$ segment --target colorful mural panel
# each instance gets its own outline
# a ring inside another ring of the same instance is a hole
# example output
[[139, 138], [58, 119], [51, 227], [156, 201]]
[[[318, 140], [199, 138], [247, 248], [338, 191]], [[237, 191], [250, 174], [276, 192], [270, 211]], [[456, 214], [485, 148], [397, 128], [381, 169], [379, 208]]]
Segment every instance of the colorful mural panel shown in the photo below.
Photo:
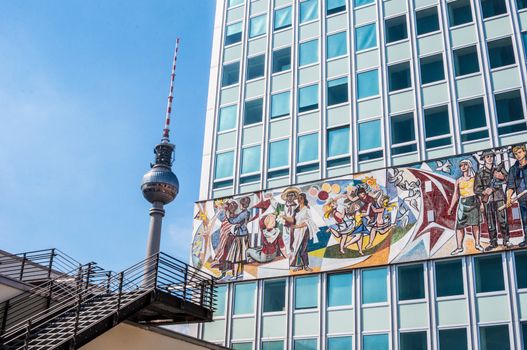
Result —
[[197, 203], [191, 256], [193, 265], [216, 276], [222, 281], [231, 281], [372, 266], [495, 251], [526, 246], [527, 208], [527, 155], [525, 144], [423, 163], [407, 167], [391, 168], [300, 185]]

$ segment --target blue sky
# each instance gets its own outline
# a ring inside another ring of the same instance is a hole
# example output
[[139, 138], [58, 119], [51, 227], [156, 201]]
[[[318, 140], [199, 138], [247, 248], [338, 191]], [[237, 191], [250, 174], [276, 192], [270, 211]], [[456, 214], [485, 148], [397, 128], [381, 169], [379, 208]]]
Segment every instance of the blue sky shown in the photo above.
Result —
[[149, 204], [143, 198], [139, 187], [141, 179], [153, 160], [153, 147], [160, 140], [169, 85], [169, 76], [176, 35], [181, 38], [176, 77], [171, 139], [176, 145], [175, 165], [173, 169], [180, 181], [180, 192], [177, 200], [168, 206], [163, 228], [162, 251], [187, 261], [192, 229], [193, 203], [198, 198], [202, 145], [207, 95], [215, 2], [211, 0], [185, 1], [140, 1], [72, 0], [50, 1], [0, 1], [0, 120], [0, 249], [16, 252], [56, 247], [82, 262], [95, 261], [106, 269], [121, 270], [145, 257]]

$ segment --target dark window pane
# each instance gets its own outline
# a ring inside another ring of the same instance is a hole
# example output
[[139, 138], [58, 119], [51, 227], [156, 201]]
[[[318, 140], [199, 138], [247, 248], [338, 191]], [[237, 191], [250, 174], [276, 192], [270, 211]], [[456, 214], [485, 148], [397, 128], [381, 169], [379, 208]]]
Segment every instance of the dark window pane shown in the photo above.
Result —
[[439, 350], [468, 350], [467, 335], [466, 328], [460, 328], [458, 329], [451, 329], [439, 330]]
[[398, 267], [398, 296], [400, 301], [416, 299], [420, 299], [424, 298], [424, 275], [423, 264], [418, 265], [402, 266]]
[[378, 268], [374, 269], [370, 269], [362, 270], [362, 303], [364, 304], [386, 302], [387, 300], [387, 272], [388, 272], [386, 268]]
[[515, 270], [516, 274], [517, 286], [518, 289], [527, 288], [527, 252], [516, 252], [515, 255]]
[[284, 350], [284, 342], [283, 340], [279, 340], [277, 341], [263, 341], [262, 344], [262, 350]]
[[472, 17], [470, 1], [468, 0], [457, 0], [455, 1], [447, 2], [448, 6], [448, 11], [450, 26], [455, 26], [467, 23], [472, 22]]
[[461, 129], [463, 131], [484, 127], [486, 126], [485, 111], [482, 98], [461, 102], [459, 105], [460, 109], [460, 113]]
[[353, 273], [342, 273], [340, 274], [336, 274], [328, 275], [327, 291], [328, 299], [328, 306], [334, 306], [351, 305], [352, 303]]
[[408, 37], [407, 29], [406, 16], [405, 15], [385, 20], [386, 36], [386, 42], [389, 43], [394, 42], [405, 39]]
[[473, 73], [479, 72], [479, 65], [477, 51], [476, 46], [472, 46], [454, 51], [454, 59], [455, 73], [457, 77]]
[[329, 106], [346, 102], [348, 101], [348, 85], [347, 78], [342, 78], [328, 82], [328, 92], [327, 90], [328, 96], [327, 105]]
[[489, 350], [507, 350], [511, 349], [510, 347], [509, 334], [509, 330], [507, 325], [495, 325], [493, 326], [488, 326], [480, 327], [480, 349]]
[[495, 99], [497, 112], [498, 122], [500, 124], [520, 120], [524, 119], [524, 115], [521, 98], [519, 89], [518, 91], [514, 91], [498, 94], [495, 95]]
[[489, 256], [483, 256], [475, 258], [475, 268], [476, 290], [477, 293], [500, 291], [505, 290], [501, 255], [491, 255]]
[[440, 54], [420, 59], [421, 75], [421, 83], [426, 84], [438, 81], [444, 80], [444, 71], [442, 55]]
[[523, 123], [519, 123], [521, 124], [516, 124], [512, 125], [499, 127], [498, 130], [499, 135], [503, 135], [513, 133], [522, 131], [527, 130], [527, 124]]
[[415, 152], [417, 149], [417, 147], [415, 143], [413, 144], [403, 146], [395, 147], [392, 148], [392, 155], [404, 154], [405, 153]]
[[413, 141], [415, 140], [414, 118], [413, 113], [410, 113], [391, 117], [391, 127], [392, 145]]
[[264, 283], [264, 291], [263, 312], [270, 312], [285, 311], [285, 302], [286, 284], [286, 280], [265, 280]]
[[256, 123], [261, 122], [262, 118], [262, 111], [263, 99], [259, 99], [255, 100], [247, 101], [245, 102], [244, 125], [248, 125]]
[[225, 42], [224, 44], [225, 46], [236, 43], [241, 41], [242, 35], [242, 22], [237, 22], [239, 23], [232, 24], [226, 27], [225, 38]]
[[389, 90], [390, 92], [399, 90], [411, 87], [411, 83], [410, 66], [408, 62], [403, 62], [405, 63], [398, 64], [388, 67], [389, 81]]
[[527, 322], [521, 322], [522, 339], [523, 341], [523, 350], [527, 350]]
[[523, 9], [527, 8], [527, 0], [516, 0], [516, 2], [518, 9]]
[[346, 336], [344, 337], [329, 337], [327, 341], [327, 350], [350, 350], [353, 348], [353, 344], [352, 337], [350, 336]]
[[448, 107], [446, 106], [441, 106], [439, 107], [431, 108], [424, 111], [425, 125], [426, 136], [427, 138], [450, 134]]
[[488, 51], [490, 62], [491, 68], [496, 68], [513, 64], [515, 63], [514, 53], [511, 38], [509, 37], [507, 38], [501, 39], [489, 42], [487, 42]]
[[313, 275], [315, 276], [296, 277], [294, 281], [295, 293], [295, 309], [315, 308], [318, 304], [318, 275]]
[[488, 138], [488, 130], [483, 130], [481, 131], [480, 131], [468, 134], [462, 135], [461, 138], [463, 142], [470, 141], [478, 140], [481, 139]]
[[365, 161], [376, 159], [383, 158], [383, 151], [381, 150], [379, 151], [377, 151], [360, 154], [359, 157], [358, 156], [360, 162]]
[[331, 15], [337, 13], [346, 11], [346, 0], [327, 0], [327, 12], [326, 10], [327, 15]]
[[464, 294], [462, 264], [461, 260], [450, 260], [452, 261], [436, 262], [435, 266], [436, 294], [437, 297], [443, 297], [447, 296], [460, 295]]
[[505, 0], [481, 0], [481, 4], [483, 16], [483, 18], [487, 18], [495, 16], [506, 13], [507, 11]]
[[256, 79], [254, 78], [262, 77], [264, 74], [265, 62], [265, 55], [262, 55], [258, 56], [252, 57], [248, 59], [247, 76], [247, 80]]
[[439, 23], [437, 11], [437, 7], [430, 8], [416, 12], [416, 17], [417, 35], [421, 35], [439, 30]]
[[291, 68], [291, 48], [289, 47], [287, 48], [281, 49], [273, 52], [273, 61], [272, 68], [273, 66], [272, 72], [275, 73], [287, 70]]
[[405, 350], [427, 350], [427, 331], [421, 331], [419, 332], [408, 332], [400, 333], [400, 349]]
[[228, 86], [230, 85], [237, 84], [239, 80], [239, 62], [235, 62], [235, 63], [228, 64], [223, 66], [222, 83], [222, 87]]
[[428, 141], [426, 141], [426, 147], [429, 149], [449, 145], [452, 143], [451, 138], [452, 137], [447, 137], [445, 138]]

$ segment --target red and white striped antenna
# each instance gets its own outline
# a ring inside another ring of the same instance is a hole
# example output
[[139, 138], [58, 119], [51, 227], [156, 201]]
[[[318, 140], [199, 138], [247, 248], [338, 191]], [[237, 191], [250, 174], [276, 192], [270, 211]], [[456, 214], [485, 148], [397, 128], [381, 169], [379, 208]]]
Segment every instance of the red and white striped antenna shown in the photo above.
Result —
[[164, 142], [169, 142], [170, 120], [172, 107], [174, 82], [176, 69], [177, 56], [179, 48], [179, 42], [181, 40], [177, 37], [175, 47], [173, 63], [170, 82], [170, 87], [167, 105], [165, 124], [163, 131], [163, 135], [162, 140]]

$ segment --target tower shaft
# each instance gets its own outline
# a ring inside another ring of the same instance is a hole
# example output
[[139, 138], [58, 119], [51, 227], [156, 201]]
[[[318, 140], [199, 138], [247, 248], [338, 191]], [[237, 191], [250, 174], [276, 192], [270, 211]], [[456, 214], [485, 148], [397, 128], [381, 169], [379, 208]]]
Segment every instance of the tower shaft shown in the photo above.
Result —
[[164, 206], [162, 202], [154, 202], [150, 211], [150, 218], [149, 233], [147, 245], [146, 256], [147, 258], [159, 252], [160, 250], [160, 244], [162, 223], [162, 219], [165, 214]]

